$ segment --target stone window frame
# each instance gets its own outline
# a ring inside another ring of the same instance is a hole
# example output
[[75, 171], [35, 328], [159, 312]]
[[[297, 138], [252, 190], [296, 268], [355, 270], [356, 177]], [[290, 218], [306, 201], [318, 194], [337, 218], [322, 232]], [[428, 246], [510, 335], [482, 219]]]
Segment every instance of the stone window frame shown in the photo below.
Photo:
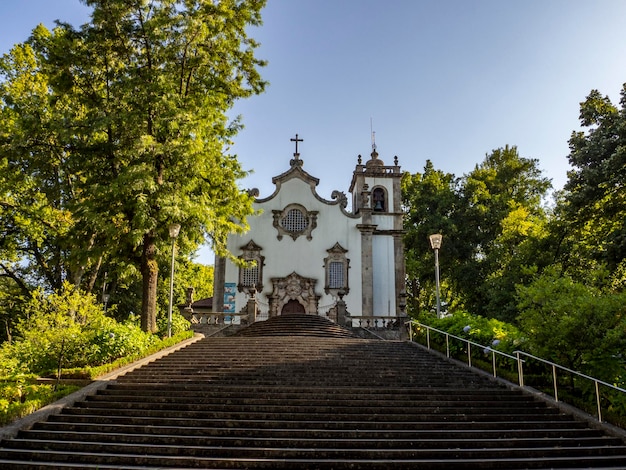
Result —
[[[262, 279], [263, 281], [263, 269], [265, 257], [261, 255], [262, 248], [256, 244], [252, 239], [248, 243], [240, 248], [243, 252], [239, 257], [242, 263], [239, 267], [238, 285], [237, 287], [239, 292], [244, 292], [247, 294], [251, 294], [255, 292], [259, 292], [263, 290]], [[256, 282], [250, 282], [250, 276], [256, 279]]]
[[[324, 259], [325, 279], [325, 286], [324, 291], [337, 297], [340, 291], [346, 294], [349, 292], [349, 278], [348, 276], [350, 260], [346, 255], [349, 251], [345, 249], [337, 242], [332, 248], [326, 250], [329, 255]], [[331, 270], [331, 266], [337, 267], [337, 263], [341, 265], [342, 282], [341, 286], [331, 286], [331, 280], [333, 280], [333, 273]]]
[[[371, 192], [371, 198], [372, 210], [375, 212], [388, 212], [389, 210], [388, 206], [389, 202], [387, 189], [383, 186], [375, 186]], [[383, 205], [382, 209], [376, 209], [377, 195], [381, 193], [382, 191], [382, 201]]]
[[[286, 206], [281, 210], [273, 210], [273, 225], [278, 231], [277, 237], [279, 241], [286, 235], [291, 237], [294, 241], [300, 236], [305, 236], [309, 241], [312, 240], [312, 232], [317, 226], [317, 219], [318, 211], [310, 211], [300, 204], [293, 203]], [[285, 219], [289, 219], [291, 211], [299, 211], [305, 220], [307, 224], [301, 229], [285, 227], [284, 223]]]

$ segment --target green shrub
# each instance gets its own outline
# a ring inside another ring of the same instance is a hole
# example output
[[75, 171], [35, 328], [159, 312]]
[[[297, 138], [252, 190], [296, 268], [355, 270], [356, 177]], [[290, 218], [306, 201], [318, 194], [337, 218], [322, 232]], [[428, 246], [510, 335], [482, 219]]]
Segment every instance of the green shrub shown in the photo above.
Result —
[[123, 357], [134, 357], [142, 354], [152, 346], [158, 342], [158, 338], [148, 333], [143, 332], [137, 323], [134, 318], [123, 323], [119, 323], [111, 320], [105, 325], [91, 332], [89, 365], [96, 366], [112, 362]]
[[[490, 348], [509, 354], [523, 346], [527, 340], [515, 326], [496, 319], [489, 319], [462, 311], [437, 319], [430, 314], [421, 314], [417, 320], [427, 325]], [[461, 341], [450, 341], [451, 350], [460, 350], [466, 348]]]
[[[190, 330], [190, 322], [186, 319], [179, 313], [173, 311], [172, 316], [172, 326], [171, 331], [172, 337], [182, 332]], [[163, 337], [167, 336], [168, 324], [168, 320], [166, 315], [157, 318], [157, 324], [158, 334]]]
[[0, 425], [5, 425], [17, 419], [27, 415], [77, 390], [80, 387], [72, 385], [64, 385], [57, 387], [50, 385], [34, 384], [18, 380], [19, 381], [0, 382]]

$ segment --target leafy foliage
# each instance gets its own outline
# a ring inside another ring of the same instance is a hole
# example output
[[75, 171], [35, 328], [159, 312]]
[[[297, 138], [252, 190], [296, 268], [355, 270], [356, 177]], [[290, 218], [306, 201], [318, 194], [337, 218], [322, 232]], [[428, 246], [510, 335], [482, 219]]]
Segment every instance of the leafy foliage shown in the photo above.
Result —
[[626, 346], [626, 292], [605, 292], [562, 275], [554, 270], [548, 270], [527, 287], [518, 287], [518, 293], [520, 300], [520, 324], [529, 339], [528, 345], [531, 353], [565, 366], [611, 382], [621, 375], [625, 364], [623, 353]]
[[[439, 319], [434, 318], [431, 314], [421, 314], [418, 318], [418, 320], [432, 327], [442, 330], [459, 337], [464, 338], [484, 346], [509, 354], [518, 349], [522, 348], [527, 342], [526, 336], [514, 325], [495, 319], [490, 319], [475, 315], [462, 311], [458, 311], [453, 314], [451, 314]], [[463, 346], [460, 344], [452, 344], [451, 350], [455, 350], [459, 351]]]
[[[608, 97], [602, 97], [598, 90], [593, 90], [581, 105], [580, 118], [582, 126], [587, 127], [589, 132], [573, 132], [569, 142], [570, 148], [569, 161], [574, 169], [568, 173], [569, 179], [565, 188], [563, 214], [565, 221], [563, 225], [567, 228], [566, 239], [570, 246], [576, 246], [576, 253], [582, 250], [586, 257], [606, 264], [610, 270], [615, 270], [626, 257], [626, 132], [626, 83], [622, 89], [619, 109], [611, 103]], [[568, 258], [569, 250], [563, 250], [563, 256], [570, 264], [577, 265], [577, 260]]]
[[0, 382], [0, 425], [4, 425], [8, 424], [14, 420], [27, 415], [77, 390], [80, 387], [73, 385], [66, 385], [55, 387], [51, 385], [31, 384], [22, 379], [17, 381]]
[[226, 151], [241, 126], [239, 120], [229, 121], [227, 114], [236, 100], [263, 92], [265, 85], [257, 70], [265, 63], [255, 57], [256, 42], [247, 35], [247, 27], [259, 25], [263, 0], [250, 0], [129, 2], [122, 0], [84, 0], [92, 9], [91, 21], [78, 30], [62, 22], [52, 31], [37, 26], [27, 44], [16, 45], [0, 64], [0, 226], [4, 241], [0, 246], [0, 273], [13, 280], [27, 296], [35, 284], [58, 290], [66, 280], [89, 292], [104, 284], [103, 273], [108, 273], [110, 283], [130, 285], [141, 276], [141, 320], [144, 331], [156, 331], [158, 269], [169, 244], [167, 226], [174, 221], [184, 226], [177, 242], [182, 254], [188, 255], [207, 239], [218, 254], [225, 255], [227, 234], [246, 229], [246, 217], [252, 214], [252, 198], [235, 183], [245, 174], [234, 156]]
[[41, 289], [35, 292], [26, 307], [26, 317], [18, 327], [15, 341], [3, 345], [1, 353], [5, 376], [27, 373], [40, 374], [55, 372], [64, 367], [80, 367], [111, 362], [119, 357], [140, 354], [157, 341], [155, 337], [142, 331], [136, 322], [128, 321], [122, 324], [104, 315], [102, 308], [96, 301], [94, 296], [83, 292], [66, 283], [60, 293], [45, 294]]
[[[445, 233], [445, 252], [441, 252], [447, 268], [451, 272], [456, 266], [456, 262], [470, 255], [460, 235], [461, 229], [457, 215], [460, 210], [461, 202], [458, 186], [458, 179], [451, 174], [447, 174], [435, 169], [431, 161], [427, 161], [423, 173], [414, 174], [404, 173], [402, 181], [402, 194], [405, 213], [404, 219], [406, 256], [407, 286], [411, 311], [427, 310], [434, 305], [434, 256], [429, 245], [429, 235], [436, 233]], [[447, 295], [449, 277], [444, 277], [442, 286], [443, 298], [452, 299]]]
[[406, 213], [405, 220], [409, 301], [413, 311], [428, 309], [432, 304], [434, 256], [428, 245], [428, 235], [438, 232], [444, 235], [440, 258], [443, 297], [450, 309], [462, 308], [491, 317], [514, 322], [516, 314], [515, 284], [528, 282], [533, 266], [543, 263], [537, 256], [536, 248], [546, 235], [547, 214], [540, 203], [550, 187], [549, 181], [541, 175], [537, 160], [519, 157], [516, 147], [507, 147], [494, 151], [469, 174], [461, 178], [435, 170], [431, 162], [427, 162], [423, 174], [405, 175], [403, 179], [403, 201]]

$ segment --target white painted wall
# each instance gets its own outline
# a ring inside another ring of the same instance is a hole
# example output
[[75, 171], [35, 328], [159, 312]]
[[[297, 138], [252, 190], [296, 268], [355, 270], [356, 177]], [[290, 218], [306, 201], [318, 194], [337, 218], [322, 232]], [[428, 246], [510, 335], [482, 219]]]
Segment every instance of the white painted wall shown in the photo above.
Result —
[[395, 273], [393, 261], [394, 257], [394, 253], [393, 238], [389, 236], [374, 236], [373, 243], [373, 279], [374, 285], [373, 314], [379, 316], [384, 316], [395, 315]]
[[[361, 266], [360, 233], [356, 226], [362, 219], [347, 216], [335, 202], [321, 200], [312, 193], [309, 183], [295, 177], [283, 183], [278, 193], [270, 199], [260, 203], [255, 203], [255, 209], [263, 211], [260, 215], [249, 219], [250, 229], [244, 236], [230, 238], [228, 247], [231, 252], [237, 255], [241, 253], [241, 247], [251, 240], [261, 247], [265, 262], [263, 269], [263, 291], [258, 295], [261, 311], [266, 311], [269, 303], [268, 297], [272, 292], [272, 277], [284, 277], [294, 272], [301, 276], [316, 279], [316, 294], [321, 295], [318, 305], [324, 307], [334, 304], [336, 299], [324, 292], [325, 280], [324, 258], [328, 256], [328, 250], [338, 243], [347, 250], [346, 257], [350, 260], [348, 275], [350, 291], [344, 298], [349, 312], [361, 312]], [[302, 205], [309, 211], [318, 211], [317, 226], [311, 233], [313, 239], [309, 240], [304, 236], [300, 236], [294, 241], [290, 235], [283, 235], [282, 240], [277, 240], [278, 231], [273, 225], [273, 210], [282, 210], [293, 202]], [[225, 281], [237, 283], [239, 270], [233, 263], [227, 261]], [[241, 310], [247, 301], [245, 293], [236, 293], [236, 311]]]

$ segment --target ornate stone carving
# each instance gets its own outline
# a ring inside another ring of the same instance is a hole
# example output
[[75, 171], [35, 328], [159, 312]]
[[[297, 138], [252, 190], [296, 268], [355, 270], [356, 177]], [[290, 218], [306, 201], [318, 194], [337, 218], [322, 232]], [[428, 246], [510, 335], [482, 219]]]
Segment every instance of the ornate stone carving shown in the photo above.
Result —
[[338, 297], [340, 291], [344, 295], [349, 292], [348, 272], [350, 260], [346, 256], [347, 251], [337, 242], [333, 247], [327, 250], [329, 255], [324, 259], [324, 263], [326, 276], [325, 286], [324, 291]]
[[283, 236], [288, 235], [295, 241], [299, 236], [304, 235], [308, 240], [312, 240], [312, 232], [317, 226], [317, 219], [318, 211], [309, 211], [304, 207], [298, 204], [290, 204], [282, 210], [273, 210], [273, 226], [278, 230], [277, 239], [282, 240]]
[[238, 291], [250, 294], [250, 293], [263, 290], [262, 279], [263, 281], [263, 274], [264, 258], [261, 254], [262, 248], [257, 245], [252, 239], [247, 244], [241, 247], [242, 254], [239, 258], [248, 264], [239, 268], [239, 274]]
[[337, 200], [339, 203], [340, 207], [344, 209], [347, 207], [348, 201], [347, 197], [345, 193], [337, 190], [336, 190], [332, 192], [331, 197], [333, 200]]
[[305, 313], [313, 314], [317, 313], [318, 303], [320, 296], [315, 293], [315, 286], [318, 280], [303, 277], [294, 272], [283, 278], [272, 278], [273, 291], [269, 298], [270, 305], [269, 312], [270, 316], [276, 316], [280, 314], [284, 305], [291, 300], [295, 300], [304, 306]]

